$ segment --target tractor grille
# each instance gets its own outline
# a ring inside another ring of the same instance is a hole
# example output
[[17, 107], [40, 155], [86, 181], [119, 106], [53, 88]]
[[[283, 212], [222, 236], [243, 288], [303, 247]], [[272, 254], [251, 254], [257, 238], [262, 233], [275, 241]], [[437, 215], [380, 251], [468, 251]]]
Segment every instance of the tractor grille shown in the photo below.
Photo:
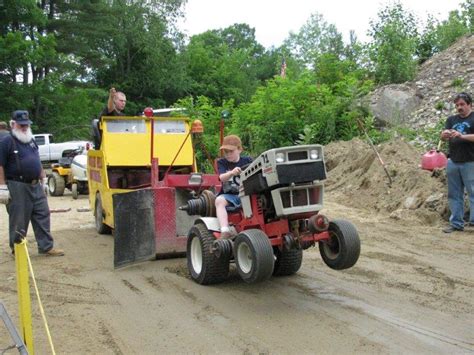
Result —
[[316, 180], [322, 180], [326, 179], [326, 174], [324, 165], [324, 161], [315, 161], [307, 163], [299, 164], [281, 164], [276, 166], [278, 177], [279, 183], [284, 185], [295, 183], [295, 184], [313, 181]]
[[301, 206], [314, 205], [319, 204], [320, 202], [321, 191], [319, 186], [313, 186], [306, 188], [289, 190], [285, 191], [281, 191], [281, 197], [283, 208], [288, 208]]

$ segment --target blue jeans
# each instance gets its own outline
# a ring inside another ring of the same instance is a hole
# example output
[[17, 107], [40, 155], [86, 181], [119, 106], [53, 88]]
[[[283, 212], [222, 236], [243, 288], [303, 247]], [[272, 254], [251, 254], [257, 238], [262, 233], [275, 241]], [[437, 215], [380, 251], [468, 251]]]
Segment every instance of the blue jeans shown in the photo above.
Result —
[[466, 189], [469, 197], [470, 215], [470, 223], [474, 224], [474, 162], [456, 163], [449, 159], [447, 165], [448, 191], [448, 200], [451, 213], [450, 219], [450, 223], [454, 228], [461, 229], [464, 227], [464, 190]]

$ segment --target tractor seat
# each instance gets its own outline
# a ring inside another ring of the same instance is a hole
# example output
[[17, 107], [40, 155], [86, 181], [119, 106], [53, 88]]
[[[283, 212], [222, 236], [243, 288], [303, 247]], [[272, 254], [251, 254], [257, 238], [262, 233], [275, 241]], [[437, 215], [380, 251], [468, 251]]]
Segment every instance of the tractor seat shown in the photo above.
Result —
[[240, 206], [226, 206], [226, 210], [228, 213], [232, 213], [240, 211], [243, 208]]

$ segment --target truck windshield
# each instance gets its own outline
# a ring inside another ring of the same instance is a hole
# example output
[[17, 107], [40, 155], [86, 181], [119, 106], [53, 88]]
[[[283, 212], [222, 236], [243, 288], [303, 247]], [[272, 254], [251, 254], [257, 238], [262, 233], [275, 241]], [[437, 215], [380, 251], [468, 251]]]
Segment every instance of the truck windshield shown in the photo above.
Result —
[[186, 130], [184, 121], [155, 121], [154, 124], [154, 133], [169, 134], [180, 134], [185, 133]]
[[128, 121], [120, 120], [107, 120], [107, 132], [112, 133], [145, 133], [146, 129], [145, 120], [126, 120]]

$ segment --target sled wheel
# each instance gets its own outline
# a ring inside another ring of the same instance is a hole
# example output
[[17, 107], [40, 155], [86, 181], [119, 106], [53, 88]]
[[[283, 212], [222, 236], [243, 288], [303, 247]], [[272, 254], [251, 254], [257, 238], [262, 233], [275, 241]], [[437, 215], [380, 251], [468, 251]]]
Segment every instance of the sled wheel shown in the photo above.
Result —
[[221, 283], [228, 277], [230, 260], [228, 256], [217, 257], [214, 253], [211, 252], [213, 242], [216, 240], [213, 234], [207, 228], [204, 224], [198, 223], [191, 228], [188, 234], [187, 245], [187, 266], [192, 279], [196, 282], [203, 285]]
[[111, 233], [111, 229], [108, 225], [104, 224], [104, 211], [102, 206], [101, 199], [99, 194], [96, 195], [95, 210], [95, 221], [96, 229], [97, 233], [102, 234], [109, 234]]
[[56, 172], [54, 172], [49, 176], [48, 181], [48, 189], [51, 196], [61, 196], [64, 194], [65, 186], [65, 181], [63, 177]]
[[266, 280], [272, 276], [274, 265], [274, 258], [273, 249], [267, 236], [263, 231], [256, 229], [249, 229], [238, 234], [235, 240], [234, 247], [234, 257], [236, 261], [237, 271], [244, 281], [248, 283], [253, 283]]
[[277, 248], [275, 252], [276, 258], [274, 270], [272, 275], [279, 276], [287, 276], [292, 275], [297, 272], [300, 268], [302, 263], [303, 255], [303, 250], [294, 248], [289, 250], [283, 249], [281, 250]]
[[78, 189], [78, 185], [77, 183], [73, 183], [71, 187], [71, 190], [73, 199], [77, 199], [79, 194]]
[[350, 222], [343, 220], [335, 220], [330, 222], [328, 230], [331, 238], [327, 241], [319, 241], [319, 247], [321, 256], [326, 265], [333, 269], [340, 270], [352, 267], [358, 260], [360, 253], [360, 241], [358, 233], [355, 227]]

